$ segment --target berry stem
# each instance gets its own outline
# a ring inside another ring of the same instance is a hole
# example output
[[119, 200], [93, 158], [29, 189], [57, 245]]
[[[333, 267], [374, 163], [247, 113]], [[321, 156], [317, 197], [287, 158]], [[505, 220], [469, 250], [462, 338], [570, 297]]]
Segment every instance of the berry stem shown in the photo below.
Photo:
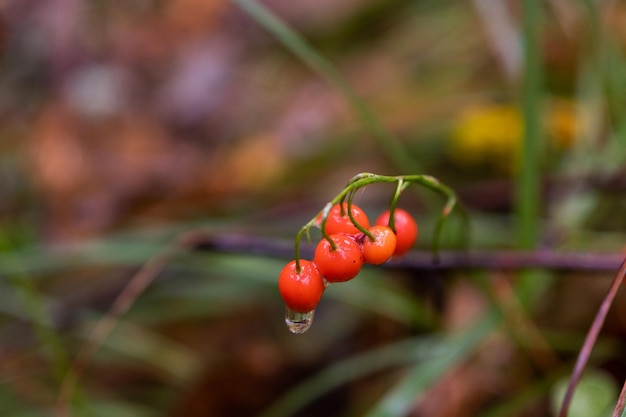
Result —
[[[331, 210], [335, 203], [329, 201], [324, 209], [320, 214], [322, 215], [322, 220], [320, 225], [320, 229], [323, 237], [328, 241], [333, 252], [337, 249], [335, 243], [326, 232], [326, 224], [330, 210]], [[314, 218], [316, 220], [319, 215]], [[308, 230], [310, 226], [308, 226], [307, 229]], [[316, 223], [314, 221], [313, 225]]]
[[358, 230], [366, 235], [371, 241], [375, 241], [375, 237], [364, 227], [356, 221], [352, 212], [352, 202], [357, 189], [353, 189], [348, 196], [347, 209], [350, 220]]
[[305, 232], [308, 232], [308, 228], [304, 227], [299, 230], [299, 231], [296, 236], [294, 246], [294, 250], [295, 270], [298, 275], [301, 271], [300, 257], [299, 254], [300, 253], [299, 249], [300, 243], [302, 236]]
[[398, 181], [393, 195], [390, 204], [388, 225], [393, 232], [396, 233], [395, 224], [395, 218], [394, 214], [400, 195], [403, 190], [405, 185], [403, 177], [399, 177], [397, 181]]
[[357, 222], [352, 213], [352, 202], [357, 190], [371, 184], [378, 183], [396, 183], [396, 188], [390, 204], [390, 214], [389, 227], [395, 232], [393, 214], [401, 193], [409, 186], [413, 184], [420, 185], [442, 195], [447, 198], [446, 202], [437, 220], [433, 237], [433, 252], [437, 255], [439, 251], [441, 233], [446, 220], [455, 208], [459, 207], [463, 220], [467, 223], [467, 216], [464, 210], [457, 203], [457, 197], [453, 190], [431, 176], [423, 175], [388, 176], [365, 172], [356, 175], [350, 179], [342, 191], [329, 202], [325, 206], [317, 215], [303, 226], [296, 235], [294, 247], [296, 267], [296, 272], [300, 272], [300, 260], [299, 249], [302, 236], [309, 233], [310, 228], [317, 227], [321, 228], [322, 237], [328, 240], [332, 250], [336, 250], [336, 244], [325, 231], [325, 227], [329, 212], [335, 204], [339, 204], [341, 208], [341, 214], [344, 215], [343, 204], [347, 198], [347, 210], [350, 220], [358, 230], [365, 234], [370, 240], [375, 241], [374, 237], [370, 232]]

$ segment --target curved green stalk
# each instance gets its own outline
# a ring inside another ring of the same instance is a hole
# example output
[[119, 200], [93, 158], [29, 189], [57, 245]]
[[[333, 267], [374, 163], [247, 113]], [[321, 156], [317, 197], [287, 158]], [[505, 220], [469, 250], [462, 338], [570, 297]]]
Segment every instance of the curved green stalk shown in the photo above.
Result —
[[375, 240], [374, 236], [364, 227], [356, 221], [352, 212], [352, 204], [356, 189], [353, 189], [349, 194], [348, 198], [347, 209], [347, 213], [350, 220], [354, 225], [355, 227], [372, 241]]
[[393, 196], [390, 203], [389, 214], [388, 227], [396, 234], [395, 223], [395, 217], [394, 215], [400, 195], [404, 188], [404, 184], [405, 184], [403, 179], [399, 179]]
[[[391, 208], [394, 210], [401, 193], [412, 184], [420, 185], [442, 195], [447, 199], [437, 221], [433, 237], [433, 252], [437, 257], [439, 250], [441, 233], [447, 219], [455, 208], [459, 207], [464, 220], [468, 220], [466, 214], [457, 203], [457, 197], [453, 190], [432, 176], [422, 175], [389, 176], [370, 173], [361, 173], [356, 175], [349, 181], [342, 191], [329, 202], [325, 206], [319, 213], [302, 227], [296, 235], [294, 247], [295, 251], [296, 271], [300, 270], [299, 246], [303, 235], [308, 234], [311, 227], [320, 227], [323, 238], [327, 239], [334, 248], [334, 243], [325, 231], [325, 227], [329, 212], [335, 204], [342, 204], [347, 199], [348, 215], [352, 223], [362, 232], [371, 238], [371, 234], [361, 225], [357, 222], [351, 211], [352, 201], [357, 190], [368, 185], [376, 183], [396, 183], [396, 190], [391, 202]], [[393, 230], [393, 220], [390, 216], [390, 224]]]

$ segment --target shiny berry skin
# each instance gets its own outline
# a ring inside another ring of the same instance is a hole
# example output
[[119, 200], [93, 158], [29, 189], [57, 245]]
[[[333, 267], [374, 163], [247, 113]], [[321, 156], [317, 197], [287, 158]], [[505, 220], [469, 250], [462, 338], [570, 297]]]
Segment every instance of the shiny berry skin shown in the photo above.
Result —
[[365, 263], [376, 265], [386, 262], [394, 253], [396, 249], [397, 239], [395, 234], [389, 227], [381, 225], [374, 225], [368, 229], [375, 239], [373, 242], [368, 236], [364, 236], [363, 240], [361, 244]]
[[278, 283], [279, 291], [285, 303], [286, 307], [293, 311], [303, 313], [313, 311], [319, 302], [324, 292], [325, 286], [322, 276], [315, 264], [311, 261], [305, 260], [300, 260], [300, 271], [296, 272], [296, 266], [295, 259], [286, 265], [282, 270], [279, 275]]
[[[394, 212], [394, 225], [396, 237], [396, 248], [393, 254], [395, 256], [400, 256], [406, 253], [414, 244], [418, 236], [418, 225], [412, 216], [406, 211], [397, 207]], [[376, 220], [375, 224], [388, 226], [389, 218], [389, 211], [385, 211]]]
[[[359, 229], [352, 223], [347, 211], [348, 204], [343, 202], [343, 216], [341, 207], [338, 203], [334, 205], [329, 212], [325, 226], [325, 231], [328, 235], [342, 233], [352, 235], [360, 233]], [[353, 216], [357, 223], [366, 229], [370, 227], [369, 219], [364, 211], [354, 204], [351, 204], [351, 211]]]
[[328, 236], [332, 239], [336, 246], [335, 250], [332, 249], [330, 242], [326, 239], [322, 239], [316, 247], [313, 261], [317, 266], [320, 272], [328, 282], [342, 282], [347, 281], [355, 277], [361, 269], [363, 264], [363, 254], [360, 245], [350, 236], [343, 234], [335, 234]]

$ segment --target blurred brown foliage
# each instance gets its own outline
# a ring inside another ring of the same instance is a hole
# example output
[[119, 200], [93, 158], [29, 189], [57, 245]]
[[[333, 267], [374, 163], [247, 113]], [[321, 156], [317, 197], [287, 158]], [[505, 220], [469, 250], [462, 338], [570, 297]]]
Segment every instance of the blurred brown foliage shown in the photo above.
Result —
[[[315, 154], [338, 126], [344, 132], [354, 124], [342, 98], [283, 50], [264, 30], [227, 1], [174, 0], [170, 1], [85, 2], [80, 0], [8, 1], [2, 8], [2, 31], [3, 71], [0, 76], [2, 135], [23, 152], [26, 172], [41, 193], [46, 212], [46, 232], [51, 239], [68, 239], [97, 234], [138, 216], [153, 220], [223, 212], [228, 199], [266, 191], [299, 157]], [[482, 75], [498, 65], [511, 66], [498, 56], [498, 33], [491, 33], [487, 16], [476, 15], [469, 5], [464, 13], [443, 11], [440, 22], [424, 20], [419, 28], [406, 27], [398, 15], [406, 5], [384, 6], [370, 0], [308, 3], [273, 0], [266, 4], [303, 34], [319, 42], [346, 73], [359, 92], [372, 101], [387, 124], [402, 137], [424, 121], [443, 123], [474, 104], [474, 98], [460, 94], [494, 84], [506, 92], [507, 72], [487, 81]], [[544, 52], [550, 78], [563, 85], [573, 83], [578, 50], [586, 32], [579, 13], [553, 5], [557, 24], [548, 31]], [[624, 11], [620, 6], [606, 18], [609, 30], [620, 36]], [[378, 154], [370, 152], [363, 157], [375, 159]]]
[[[86, 2], [78, 0], [26, 1], [7, 3], [2, 10], [4, 56], [3, 101], [0, 111], [5, 122], [2, 135], [10, 138], [16, 148], [23, 150], [26, 174], [32, 179], [46, 209], [46, 231], [50, 239], [76, 239], [112, 229], [137, 216], [147, 219], [173, 218], [219, 212], [225, 199], [262, 191], [283, 172], [287, 157], [306, 151], [308, 138], [326, 129], [337, 119], [338, 99], [301, 70], [272, 68], [276, 54], [267, 35], [228, 2], [183, 0], [163, 2]], [[276, 6], [289, 12], [292, 4], [277, 2]]]
[[[7, 201], [0, 202], [0, 212], [8, 224], [23, 211], [37, 209], [37, 243], [79, 240], [130, 227], [236, 214], [251, 215], [260, 206], [286, 205], [258, 221], [279, 228], [286, 212], [306, 205], [301, 200], [314, 193], [323, 203], [359, 170], [398, 174], [380, 146], [370, 139], [343, 98], [232, 3], [224, 0], [130, 0], [126, 1], [16, 0], [0, 4], [0, 156], [13, 162], [27, 186], [1, 171]], [[396, 137], [430, 171], [447, 176], [470, 206], [499, 214], [511, 208], [511, 181], [499, 182], [501, 171], [511, 172], [511, 160], [521, 140], [519, 106], [514, 106], [520, 85], [519, 12], [516, 1], [489, 3], [507, 7], [510, 26], [490, 28], [495, 8], [480, 9], [479, 2], [333, 0], [307, 1], [269, 0], [264, 2], [330, 58]], [[338, 325], [333, 304], [321, 321], [329, 326], [314, 339], [288, 339], [280, 322], [280, 306], [258, 306], [267, 300], [254, 294], [237, 294], [243, 301], [227, 315], [156, 326], [156, 332], [192, 351], [186, 363], [197, 364], [183, 388], [168, 380], [169, 397], [156, 395], [173, 416], [248, 416], [265, 408], [294, 385], [333, 361], [422, 331], [373, 314], [364, 318], [344, 311]], [[427, 399], [415, 404], [413, 415], [450, 416], [479, 409], [534, 383], [536, 362], [500, 333], [486, 341], [469, 363], [453, 368], [429, 390]], [[542, 55], [549, 94], [565, 97], [559, 112], [547, 114], [547, 123], [565, 151], [576, 146], [574, 138], [582, 130], [572, 105], [582, 54], [590, 48], [591, 30], [581, 11], [556, 0], [549, 3]], [[82, 309], [105, 309], [130, 273], [112, 267], [85, 268], [47, 284], [70, 319], [79, 321]], [[436, 302], [443, 333], [463, 326], [467, 317], [485, 312], [486, 298], [461, 280], [444, 289], [441, 276], [421, 276], [417, 285], [411, 271], [396, 274], [407, 295], [423, 297], [424, 287], [436, 281], [438, 296], [446, 292], [446, 304]], [[99, 363], [85, 387], [141, 402], [144, 389], [168, 379], [150, 367]], [[334, 391], [303, 411], [301, 415], [340, 415], [362, 410], [382, 395], [395, 374], [362, 378]], [[564, 282], [542, 304], [548, 325], [584, 331], [591, 285]], [[42, 361], [37, 355], [21, 356], [20, 347], [33, 342], [17, 336], [17, 346], [0, 352], [0, 370], [12, 375], [37, 374]], [[626, 50], [626, 6], [613, 1], [600, 18], [619, 50]], [[48, 406], [52, 392], [18, 377], [10, 389], [20, 398]], [[483, 223], [492, 227], [479, 237], [490, 243], [490, 232], [507, 241], [512, 233], [495, 218]], [[451, 158], [449, 138], [461, 125], [464, 141]], [[623, 307], [609, 323], [616, 333], [623, 332]], [[472, 160], [505, 169], [475, 173]], [[607, 141], [608, 122], [600, 117], [598, 142]], [[150, 306], [165, 323], [177, 300], [172, 309]], [[594, 278], [593, 299], [605, 289], [604, 281]], [[389, 193], [376, 196], [374, 207], [385, 204]], [[314, 171], [304, 187], [297, 181]], [[305, 207], [313, 216], [321, 206]], [[348, 337], [338, 333], [349, 327]]]

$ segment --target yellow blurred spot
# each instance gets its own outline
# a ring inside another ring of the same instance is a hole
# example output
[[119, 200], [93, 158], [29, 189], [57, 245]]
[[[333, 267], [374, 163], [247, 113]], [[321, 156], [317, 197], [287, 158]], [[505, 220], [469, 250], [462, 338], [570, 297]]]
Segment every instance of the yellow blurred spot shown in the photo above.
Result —
[[[517, 156], [520, 151], [524, 133], [523, 116], [519, 107], [506, 104], [483, 104], [471, 107], [461, 113], [458, 118], [452, 136], [449, 149], [450, 156], [459, 166], [472, 167], [487, 167], [503, 173], [511, 173], [515, 171], [517, 162]], [[544, 117], [544, 132], [549, 143], [553, 148], [558, 150], [570, 147], [580, 128], [576, 118], [575, 105], [569, 101], [563, 100], [548, 103]]]
[[461, 166], [470, 166], [489, 165], [501, 171], [510, 172], [521, 143], [523, 132], [523, 122], [521, 114], [517, 108], [506, 105], [483, 105], [469, 108], [460, 115], [453, 133], [450, 150], [450, 157]]

